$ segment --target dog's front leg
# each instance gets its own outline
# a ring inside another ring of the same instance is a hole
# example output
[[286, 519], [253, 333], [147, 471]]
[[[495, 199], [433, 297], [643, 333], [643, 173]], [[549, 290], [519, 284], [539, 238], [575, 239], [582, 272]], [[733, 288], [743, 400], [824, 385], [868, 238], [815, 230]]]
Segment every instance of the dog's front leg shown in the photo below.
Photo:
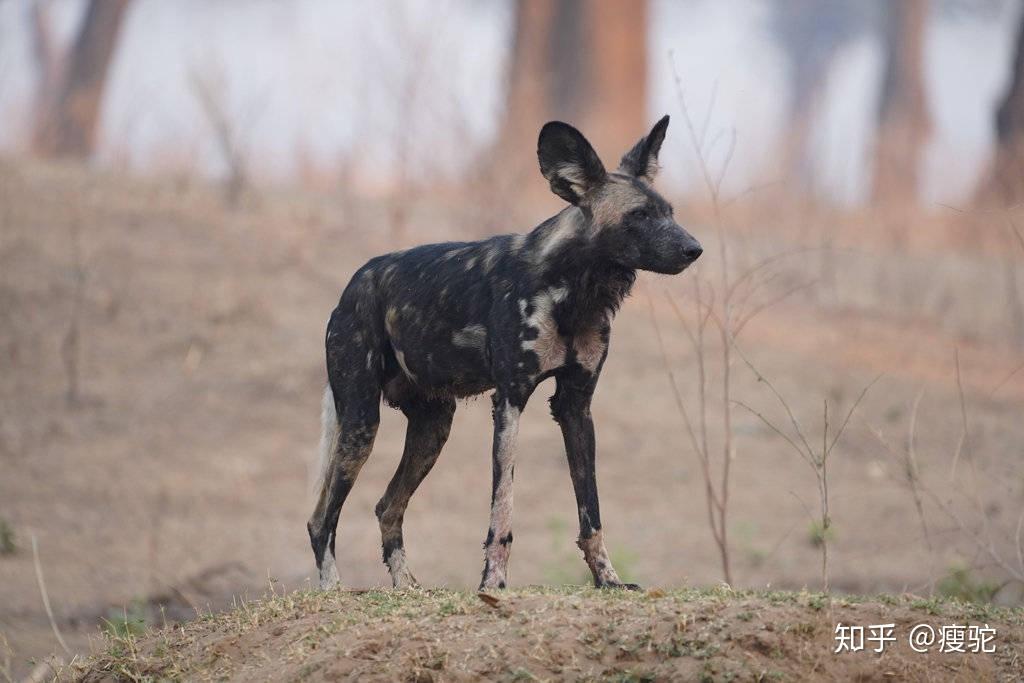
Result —
[[492, 498], [489, 530], [484, 544], [485, 561], [480, 590], [505, 588], [507, 583], [507, 568], [512, 539], [513, 482], [515, 459], [515, 448], [522, 403], [510, 400], [507, 393], [500, 390], [494, 394], [494, 417]]
[[590, 378], [582, 373], [567, 373], [558, 379], [556, 394], [551, 398], [552, 414], [561, 427], [579, 515], [579, 535], [577, 543], [593, 576], [595, 586], [599, 588], [626, 588], [636, 590], [639, 586], [622, 582], [613, 566], [603, 540], [595, 467], [595, 434], [590, 408], [592, 394], [596, 378]]

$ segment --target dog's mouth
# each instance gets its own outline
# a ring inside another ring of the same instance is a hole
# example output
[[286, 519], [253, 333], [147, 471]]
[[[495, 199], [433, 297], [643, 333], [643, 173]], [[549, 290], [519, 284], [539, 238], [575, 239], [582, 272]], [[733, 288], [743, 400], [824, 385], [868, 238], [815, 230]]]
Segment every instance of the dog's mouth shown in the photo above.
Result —
[[653, 271], [667, 275], [678, 275], [690, 267], [697, 259], [693, 258], [671, 266], [664, 269], [660, 269]]

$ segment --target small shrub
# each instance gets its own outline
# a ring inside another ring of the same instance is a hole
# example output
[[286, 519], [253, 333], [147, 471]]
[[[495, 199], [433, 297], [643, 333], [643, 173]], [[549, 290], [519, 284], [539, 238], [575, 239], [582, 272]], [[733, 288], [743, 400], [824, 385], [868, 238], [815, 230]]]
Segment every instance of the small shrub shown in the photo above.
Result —
[[454, 600], [445, 600], [440, 605], [438, 609], [438, 614], [443, 617], [455, 615], [465, 614], [466, 612], [465, 608], [458, 602]]
[[820, 548], [824, 543], [833, 541], [835, 537], [834, 525], [830, 524], [827, 528], [823, 526], [820, 520], [815, 520], [811, 522], [808, 533], [808, 540], [811, 545], [816, 548]]
[[119, 610], [115, 608], [108, 610], [107, 617], [102, 620], [102, 629], [112, 636], [118, 638], [141, 635], [146, 629], [146, 606], [141, 600], [135, 600], [129, 606]]
[[827, 594], [813, 594], [808, 597], [808, 607], [816, 611], [820, 611], [829, 604], [829, 597]]
[[975, 578], [970, 567], [958, 566], [950, 569], [946, 575], [938, 584], [936, 588], [939, 595], [948, 598], [970, 603], [991, 603], [1000, 588], [999, 584], [994, 582]]

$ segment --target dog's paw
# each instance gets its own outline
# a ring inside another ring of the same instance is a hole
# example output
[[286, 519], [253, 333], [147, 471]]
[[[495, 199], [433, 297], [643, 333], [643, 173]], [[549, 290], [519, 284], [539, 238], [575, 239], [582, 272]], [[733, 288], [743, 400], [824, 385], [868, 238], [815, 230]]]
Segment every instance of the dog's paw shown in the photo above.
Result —
[[340, 579], [333, 557], [327, 556], [325, 559], [320, 571], [319, 580], [321, 590], [332, 590], [336, 588], [340, 585]]

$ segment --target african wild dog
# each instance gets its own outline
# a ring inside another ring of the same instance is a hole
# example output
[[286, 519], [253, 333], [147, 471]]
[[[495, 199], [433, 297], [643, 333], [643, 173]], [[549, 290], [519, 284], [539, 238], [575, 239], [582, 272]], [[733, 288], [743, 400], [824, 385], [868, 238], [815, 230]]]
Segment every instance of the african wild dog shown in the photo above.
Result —
[[516, 437], [519, 417], [536, 385], [550, 376], [557, 380], [550, 409], [562, 432], [579, 513], [579, 544], [597, 587], [623, 587], [604, 547], [595, 474], [595, 438], [589, 404], [608, 350], [611, 319], [632, 285], [638, 269], [670, 274], [680, 273], [703, 253], [699, 243], [673, 220], [672, 206], [651, 187], [669, 119], [667, 115], [623, 157], [618, 170], [608, 173], [584, 135], [564, 122], [549, 122], [540, 132], [538, 147], [539, 166], [554, 193], [571, 204], [526, 235], [503, 235], [480, 241], [427, 245], [374, 258], [355, 273], [330, 318], [325, 335], [329, 386], [323, 397], [322, 471], [318, 502], [307, 526], [323, 588], [336, 585], [335, 536], [340, 510], [372, 448], [378, 426], [380, 399], [404, 412], [409, 424], [401, 463], [376, 507], [382, 538], [384, 560], [396, 588], [415, 585], [403, 548], [402, 519], [411, 496], [432, 468], [448, 436], [457, 399], [493, 389], [493, 486], [481, 589], [505, 588], [510, 550]]

